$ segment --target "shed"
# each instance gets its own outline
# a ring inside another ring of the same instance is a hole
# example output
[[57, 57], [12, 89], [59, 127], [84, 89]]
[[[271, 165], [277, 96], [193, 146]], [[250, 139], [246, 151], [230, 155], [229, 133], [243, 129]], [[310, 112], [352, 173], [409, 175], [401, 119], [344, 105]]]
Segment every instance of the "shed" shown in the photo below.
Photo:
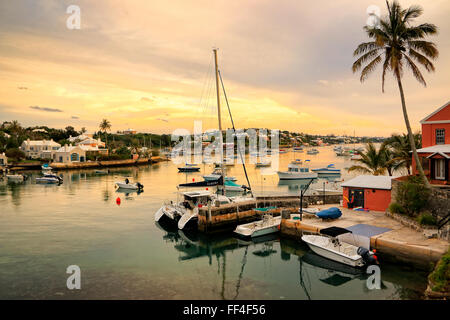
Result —
[[377, 211], [385, 211], [388, 207], [391, 201], [391, 197], [392, 179], [397, 178], [392, 176], [379, 176], [361, 175], [345, 182], [340, 185], [343, 187], [343, 206], [349, 208], [362, 207], [365, 209]]

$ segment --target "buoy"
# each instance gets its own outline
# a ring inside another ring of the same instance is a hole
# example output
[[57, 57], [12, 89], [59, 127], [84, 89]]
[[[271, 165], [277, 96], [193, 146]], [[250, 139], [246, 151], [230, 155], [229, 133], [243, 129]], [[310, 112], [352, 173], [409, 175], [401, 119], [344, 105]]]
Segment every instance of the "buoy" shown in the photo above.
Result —
[[121, 204], [121, 200], [120, 197], [117, 197], [116, 200], [116, 204], [119, 205]]
[[195, 180], [193, 177], [192, 181], [194, 182]]
[[208, 191], [208, 188], [206, 188], [206, 191]]

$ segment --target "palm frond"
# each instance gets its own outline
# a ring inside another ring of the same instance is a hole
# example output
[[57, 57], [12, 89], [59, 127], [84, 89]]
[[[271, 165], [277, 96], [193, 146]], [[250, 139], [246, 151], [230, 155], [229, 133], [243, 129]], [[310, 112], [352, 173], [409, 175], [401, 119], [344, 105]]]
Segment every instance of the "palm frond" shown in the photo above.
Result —
[[375, 49], [377, 49], [379, 46], [373, 41], [370, 42], [362, 43], [358, 45], [353, 54], [354, 56], [358, 56], [365, 53], [372, 51]]
[[408, 41], [408, 45], [411, 50], [411, 48], [413, 49], [424, 54], [426, 56], [432, 59], [436, 59], [439, 55], [439, 51], [437, 50], [436, 45], [432, 42], [420, 40], [411, 40], [413, 41]]
[[368, 77], [375, 69], [377, 65], [381, 62], [381, 54], [374, 59], [365, 67], [363, 69], [361, 73], [360, 80], [362, 82], [364, 82]]
[[410, 48], [409, 51], [409, 53], [410, 57], [414, 59], [419, 63], [425, 67], [428, 72], [435, 71], [435, 68], [433, 64], [428, 58], [414, 50], [415, 49]]
[[366, 61], [379, 55], [379, 52], [380, 48], [376, 48], [366, 53], [359, 58], [355, 61], [352, 67], [352, 70], [354, 73], [359, 70]]
[[424, 78], [419, 69], [410, 58], [406, 55], [404, 55], [405, 59], [406, 59], [407, 65], [412, 71], [414, 76], [419, 82], [425, 86], [426, 86], [426, 83]]

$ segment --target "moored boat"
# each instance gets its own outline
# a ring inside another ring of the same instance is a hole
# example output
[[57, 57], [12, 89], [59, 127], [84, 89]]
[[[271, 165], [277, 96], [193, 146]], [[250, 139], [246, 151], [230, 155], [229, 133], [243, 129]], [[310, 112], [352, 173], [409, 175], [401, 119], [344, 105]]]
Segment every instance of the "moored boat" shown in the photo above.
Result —
[[37, 177], [36, 179], [36, 183], [53, 184], [59, 184], [63, 182], [63, 180], [60, 176], [53, 174], [45, 174], [41, 177]]
[[238, 225], [234, 231], [237, 234], [242, 237], [257, 237], [269, 234], [278, 232], [281, 222], [281, 216], [274, 217], [270, 214], [264, 214], [261, 220], [245, 224]]
[[122, 189], [137, 190], [141, 190], [145, 187], [140, 183], [138, 182], [132, 183], [130, 183], [128, 178], [126, 178], [124, 182], [116, 182], [115, 184], [118, 188]]
[[181, 172], [195, 172], [200, 171], [200, 167], [199, 167], [195, 164], [190, 164], [186, 163], [185, 166], [181, 167], [178, 167], [178, 171]]
[[320, 174], [328, 174], [326, 175], [333, 174], [340, 174], [341, 172], [341, 170], [335, 168], [334, 164], [329, 164], [327, 167], [321, 168], [312, 169], [312, 171], [317, 173]]
[[301, 165], [293, 163], [288, 164], [288, 171], [278, 171], [278, 175], [280, 180], [290, 180], [309, 179], [313, 179], [318, 177], [318, 174], [314, 172], [309, 171], [309, 167], [302, 167]]

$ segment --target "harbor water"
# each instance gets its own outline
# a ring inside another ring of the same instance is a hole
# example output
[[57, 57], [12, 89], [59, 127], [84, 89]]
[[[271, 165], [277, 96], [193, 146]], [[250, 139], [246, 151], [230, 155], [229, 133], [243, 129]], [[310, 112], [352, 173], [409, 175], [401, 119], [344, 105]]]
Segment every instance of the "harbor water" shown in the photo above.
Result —
[[[96, 169], [61, 171], [64, 181], [61, 185], [42, 185], [34, 183], [40, 172], [24, 172], [31, 177], [23, 183], [10, 183], [3, 179], [0, 183], [0, 299], [413, 299], [420, 298], [427, 285], [425, 272], [406, 266], [381, 262], [381, 289], [368, 289], [367, 282], [369, 275], [364, 272], [334, 264], [311, 253], [306, 244], [273, 236], [251, 241], [241, 240], [230, 234], [206, 236], [201, 234], [187, 233], [154, 223], [154, 214], [165, 200], [176, 200], [176, 184], [202, 180], [200, 175], [212, 172], [212, 165], [201, 165], [200, 173], [178, 173], [177, 165], [169, 161], [147, 166], [114, 168], [107, 174], [96, 173]], [[298, 194], [304, 183], [298, 182], [280, 183], [277, 174], [268, 168], [256, 168], [251, 164], [247, 166], [251, 185], [256, 194]], [[280, 170], [286, 170], [288, 163], [297, 158], [311, 160], [310, 168], [322, 167], [332, 163], [342, 169], [351, 166], [350, 158], [336, 157], [331, 147], [320, 147], [317, 156], [291, 152], [280, 155]], [[330, 189], [338, 188], [339, 181], [352, 177], [343, 169], [341, 176], [317, 179], [311, 186], [309, 192], [322, 188]], [[65, 284], [69, 275], [66, 271], [69, 265], [78, 265], [81, 271], [81, 290], [69, 290]], [[127, 177], [144, 185], [143, 193], [118, 191], [114, 186], [115, 181], [122, 181]], [[247, 184], [241, 165], [228, 167], [228, 174], [236, 177], [238, 183]]]

